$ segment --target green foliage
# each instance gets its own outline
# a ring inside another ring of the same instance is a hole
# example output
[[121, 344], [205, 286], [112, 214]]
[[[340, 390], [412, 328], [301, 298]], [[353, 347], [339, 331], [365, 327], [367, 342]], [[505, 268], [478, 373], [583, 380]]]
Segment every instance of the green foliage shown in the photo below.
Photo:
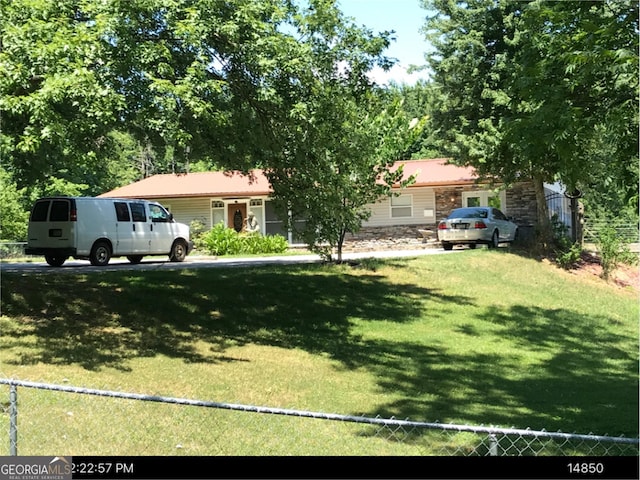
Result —
[[240, 238], [238, 234], [235, 230], [228, 228], [222, 223], [218, 223], [207, 233], [202, 236], [201, 243], [208, 253], [215, 255], [224, 255], [237, 254], [240, 250]]
[[208, 232], [204, 234], [199, 238], [198, 245], [210, 254], [219, 256], [228, 255], [251, 254], [260, 254], [283, 253], [288, 249], [288, 243], [286, 239], [280, 235], [268, 236], [263, 236], [259, 234], [250, 234], [238, 233], [234, 229], [226, 227], [223, 223], [218, 223]]
[[7, 241], [22, 241], [26, 240], [27, 234], [27, 225], [29, 213], [21, 201], [24, 196], [24, 189], [20, 190], [11, 179], [9, 174], [0, 167], [0, 239]]
[[558, 265], [565, 269], [571, 269], [580, 261], [583, 249], [581, 245], [577, 242], [573, 243], [569, 237], [568, 228], [564, 223], [560, 221], [557, 215], [554, 215], [551, 220], [551, 224], [555, 249], [555, 260]]
[[608, 280], [612, 272], [617, 268], [620, 263], [628, 263], [637, 262], [637, 255], [633, 255], [630, 251], [628, 246], [620, 237], [612, 224], [608, 224], [600, 227], [597, 233], [597, 246], [600, 257], [602, 269], [602, 278]]
[[[92, 16], [90, 2], [73, 2], [66, 0], [58, 2], [17, 0], [2, 3], [0, 30], [2, 34], [0, 89], [0, 130], [5, 168], [10, 164], [12, 173], [20, 187], [50, 177], [61, 177], [58, 172], [65, 169], [81, 177], [83, 171], [97, 169], [105, 150], [107, 133], [118, 119], [123, 103], [121, 95], [104, 77], [108, 62], [105, 53], [107, 35], [102, 20]], [[68, 179], [75, 183], [84, 183], [73, 178]]]
[[[433, 114], [441, 147], [458, 162], [473, 165], [480, 173], [508, 183], [523, 178], [532, 178], [539, 187], [545, 182], [561, 181], [570, 188], [593, 189], [591, 200], [612, 191], [626, 199], [637, 198], [637, 177], [638, 151], [638, 8], [634, 1], [575, 2], [498, 2], [494, 0], [476, 0], [469, 2], [454, 2], [447, 0], [426, 0], [423, 5], [432, 13], [425, 26], [434, 49], [429, 59], [438, 93]], [[538, 223], [544, 226], [547, 216], [543, 200], [544, 190], [538, 187]]]
[[386, 192], [376, 181], [394, 182], [388, 167], [418, 128], [408, 129], [411, 120], [395, 106], [385, 107], [376, 95], [367, 74], [375, 66], [389, 68], [393, 62], [382, 54], [391, 41], [391, 32], [374, 33], [344, 17], [333, 0], [311, 0], [302, 4], [288, 0], [172, 1], [155, 0], [135, 1], [16, 0], [2, 3], [0, 66], [0, 153], [18, 187], [29, 185], [40, 189], [51, 188], [49, 179], [60, 179], [93, 195], [152, 173], [184, 171], [191, 162], [199, 170], [213, 166], [239, 170], [262, 167], [272, 171], [271, 182], [281, 202], [281, 217], [290, 210], [307, 217], [305, 236], [314, 245], [325, 242], [340, 246], [346, 230], [356, 230], [366, 215], [359, 207]]
[[576, 266], [579, 261], [580, 261], [583, 249], [579, 243], [570, 243], [564, 245], [556, 251], [556, 261], [558, 265], [565, 269], [570, 269]]
[[434, 108], [434, 102], [437, 97], [435, 84], [423, 81], [419, 81], [414, 85], [391, 85], [388, 92], [391, 98], [398, 98], [402, 100], [401, 110], [410, 118], [425, 118], [425, 125], [421, 132], [414, 136], [414, 141], [408, 145], [405, 151], [401, 152], [397, 157], [399, 159], [422, 159], [439, 158], [445, 156], [437, 138], [437, 125], [433, 122], [433, 118], [430, 114]]

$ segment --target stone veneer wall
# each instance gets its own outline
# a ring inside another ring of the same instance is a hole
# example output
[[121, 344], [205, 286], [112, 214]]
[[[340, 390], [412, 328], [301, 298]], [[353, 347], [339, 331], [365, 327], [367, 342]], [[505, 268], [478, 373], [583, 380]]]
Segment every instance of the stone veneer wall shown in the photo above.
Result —
[[[343, 248], [346, 251], [368, 250], [402, 248], [408, 249], [421, 248], [436, 243], [437, 222], [432, 224], [402, 225], [379, 227], [363, 227], [359, 232], [347, 234]], [[535, 224], [537, 210], [535, 192], [532, 182], [524, 182], [513, 185], [506, 191], [507, 213], [520, 228], [527, 237]], [[477, 185], [466, 185], [436, 188], [435, 194], [436, 206], [436, 219], [445, 218], [453, 209], [462, 206], [462, 192], [482, 190], [487, 189]], [[426, 230], [431, 231], [432, 235], [425, 239], [419, 230]]]
[[535, 226], [537, 217], [537, 206], [535, 190], [532, 182], [521, 182], [514, 185], [506, 191], [508, 210], [508, 216], [512, 217], [514, 222], [522, 226], [532, 227]]

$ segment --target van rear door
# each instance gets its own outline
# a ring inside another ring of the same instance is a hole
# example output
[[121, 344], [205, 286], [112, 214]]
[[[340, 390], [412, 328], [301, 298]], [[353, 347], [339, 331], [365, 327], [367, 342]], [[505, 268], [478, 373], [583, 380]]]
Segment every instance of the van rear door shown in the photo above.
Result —
[[77, 213], [75, 200], [71, 198], [52, 198], [38, 200], [33, 207], [30, 218], [28, 229], [28, 244], [29, 248], [75, 248], [75, 229], [77, 218]]

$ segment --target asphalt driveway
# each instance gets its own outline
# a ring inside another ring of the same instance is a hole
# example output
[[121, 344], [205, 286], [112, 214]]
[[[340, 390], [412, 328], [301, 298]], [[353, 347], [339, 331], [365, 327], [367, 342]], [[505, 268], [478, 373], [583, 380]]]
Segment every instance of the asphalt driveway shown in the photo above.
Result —
[[[240, 267], [279, 264], [318, 263], [322, 262], [321, 256], [311, 254], [304, 255], [293, 255], [254, 257], [233, 257], [189, 256], [184, 262], [178, 263], [168, 261], [165, 257], [145, 257], [141, 263], [134, 265], [124, 258], [113, 258], [107, 266], [101, 267], [91, 266], [88, 261], [70, 259], [60, 267], [52, 267], [43, 262], [0, 262], [0, 272], [25, 273], [72, 273], [80, 274], [93, 272], [142, 270], [152, 270], [156, 269], [171, 270], [202, 268], [231, 267]], [[454, 254], [462, 250], [445, 251], [441, 249], [425, 248], [426, 249], [377, 251], [350, 253], [343, 253], [343, 260], [353, 260], [367, 258], [391, 258], [412, 257], [425, 255]]]

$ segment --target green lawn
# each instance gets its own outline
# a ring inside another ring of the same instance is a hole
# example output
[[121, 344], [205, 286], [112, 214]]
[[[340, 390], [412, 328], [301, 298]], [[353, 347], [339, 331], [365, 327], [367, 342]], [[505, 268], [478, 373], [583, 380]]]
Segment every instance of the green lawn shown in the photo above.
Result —
[[[503, 251], [481, 249], [458, 254], [387, 260], [366, 260], [359, 267], [315, 265], [143, 272], [129, 271], [71, 275], [2, 275], [2, 316], [0, 320], [0, 377], [65, 384], [84, 387], [334, 413], [521, 428], [538, 430], [638, 436], [638, 295], [596, 279], [583, 280], [551, 265]], [[139, 405], [107, 399], [93, 399], [89, 409], [80, 414], [88, 397], [23, 389], [21, 454], [38, 453], [37, 442], [50, 442], [53, 429], [77, 429], [77, 439], [60, 442], [65, 454], [122, 453], [113, 442], [128, 454], [176, 454], [210, 454], [211, 417], [217, 415], [216, 428], [230, 421], [226, 431], [249, 438], [237, 413], [161, 405]], [[306, 443], [313, 439], [317, 453], [324, 439], [335, 441], [337, 428], [306, 419], [303, 429]], [[338, 434], [348, 454], [359, 450], [349, 439], [364, 436], [359, 427], [343, 427], [349, 431]], [[291, 429], [286, 419], [268, 428], [275, 436]], [[377, 452], [394, 453], [393, 446], [377, 437]], [[0, 386], [0, 404], [7, 404], [8, 388]], [[167, 444], [148, 440], [155, 430]], [[125, 411], [112, 422], [114, 404]], [[87, 446], [97, 441], [99, 450]], [[92, 432], [85, 431], [90, 418]]]

